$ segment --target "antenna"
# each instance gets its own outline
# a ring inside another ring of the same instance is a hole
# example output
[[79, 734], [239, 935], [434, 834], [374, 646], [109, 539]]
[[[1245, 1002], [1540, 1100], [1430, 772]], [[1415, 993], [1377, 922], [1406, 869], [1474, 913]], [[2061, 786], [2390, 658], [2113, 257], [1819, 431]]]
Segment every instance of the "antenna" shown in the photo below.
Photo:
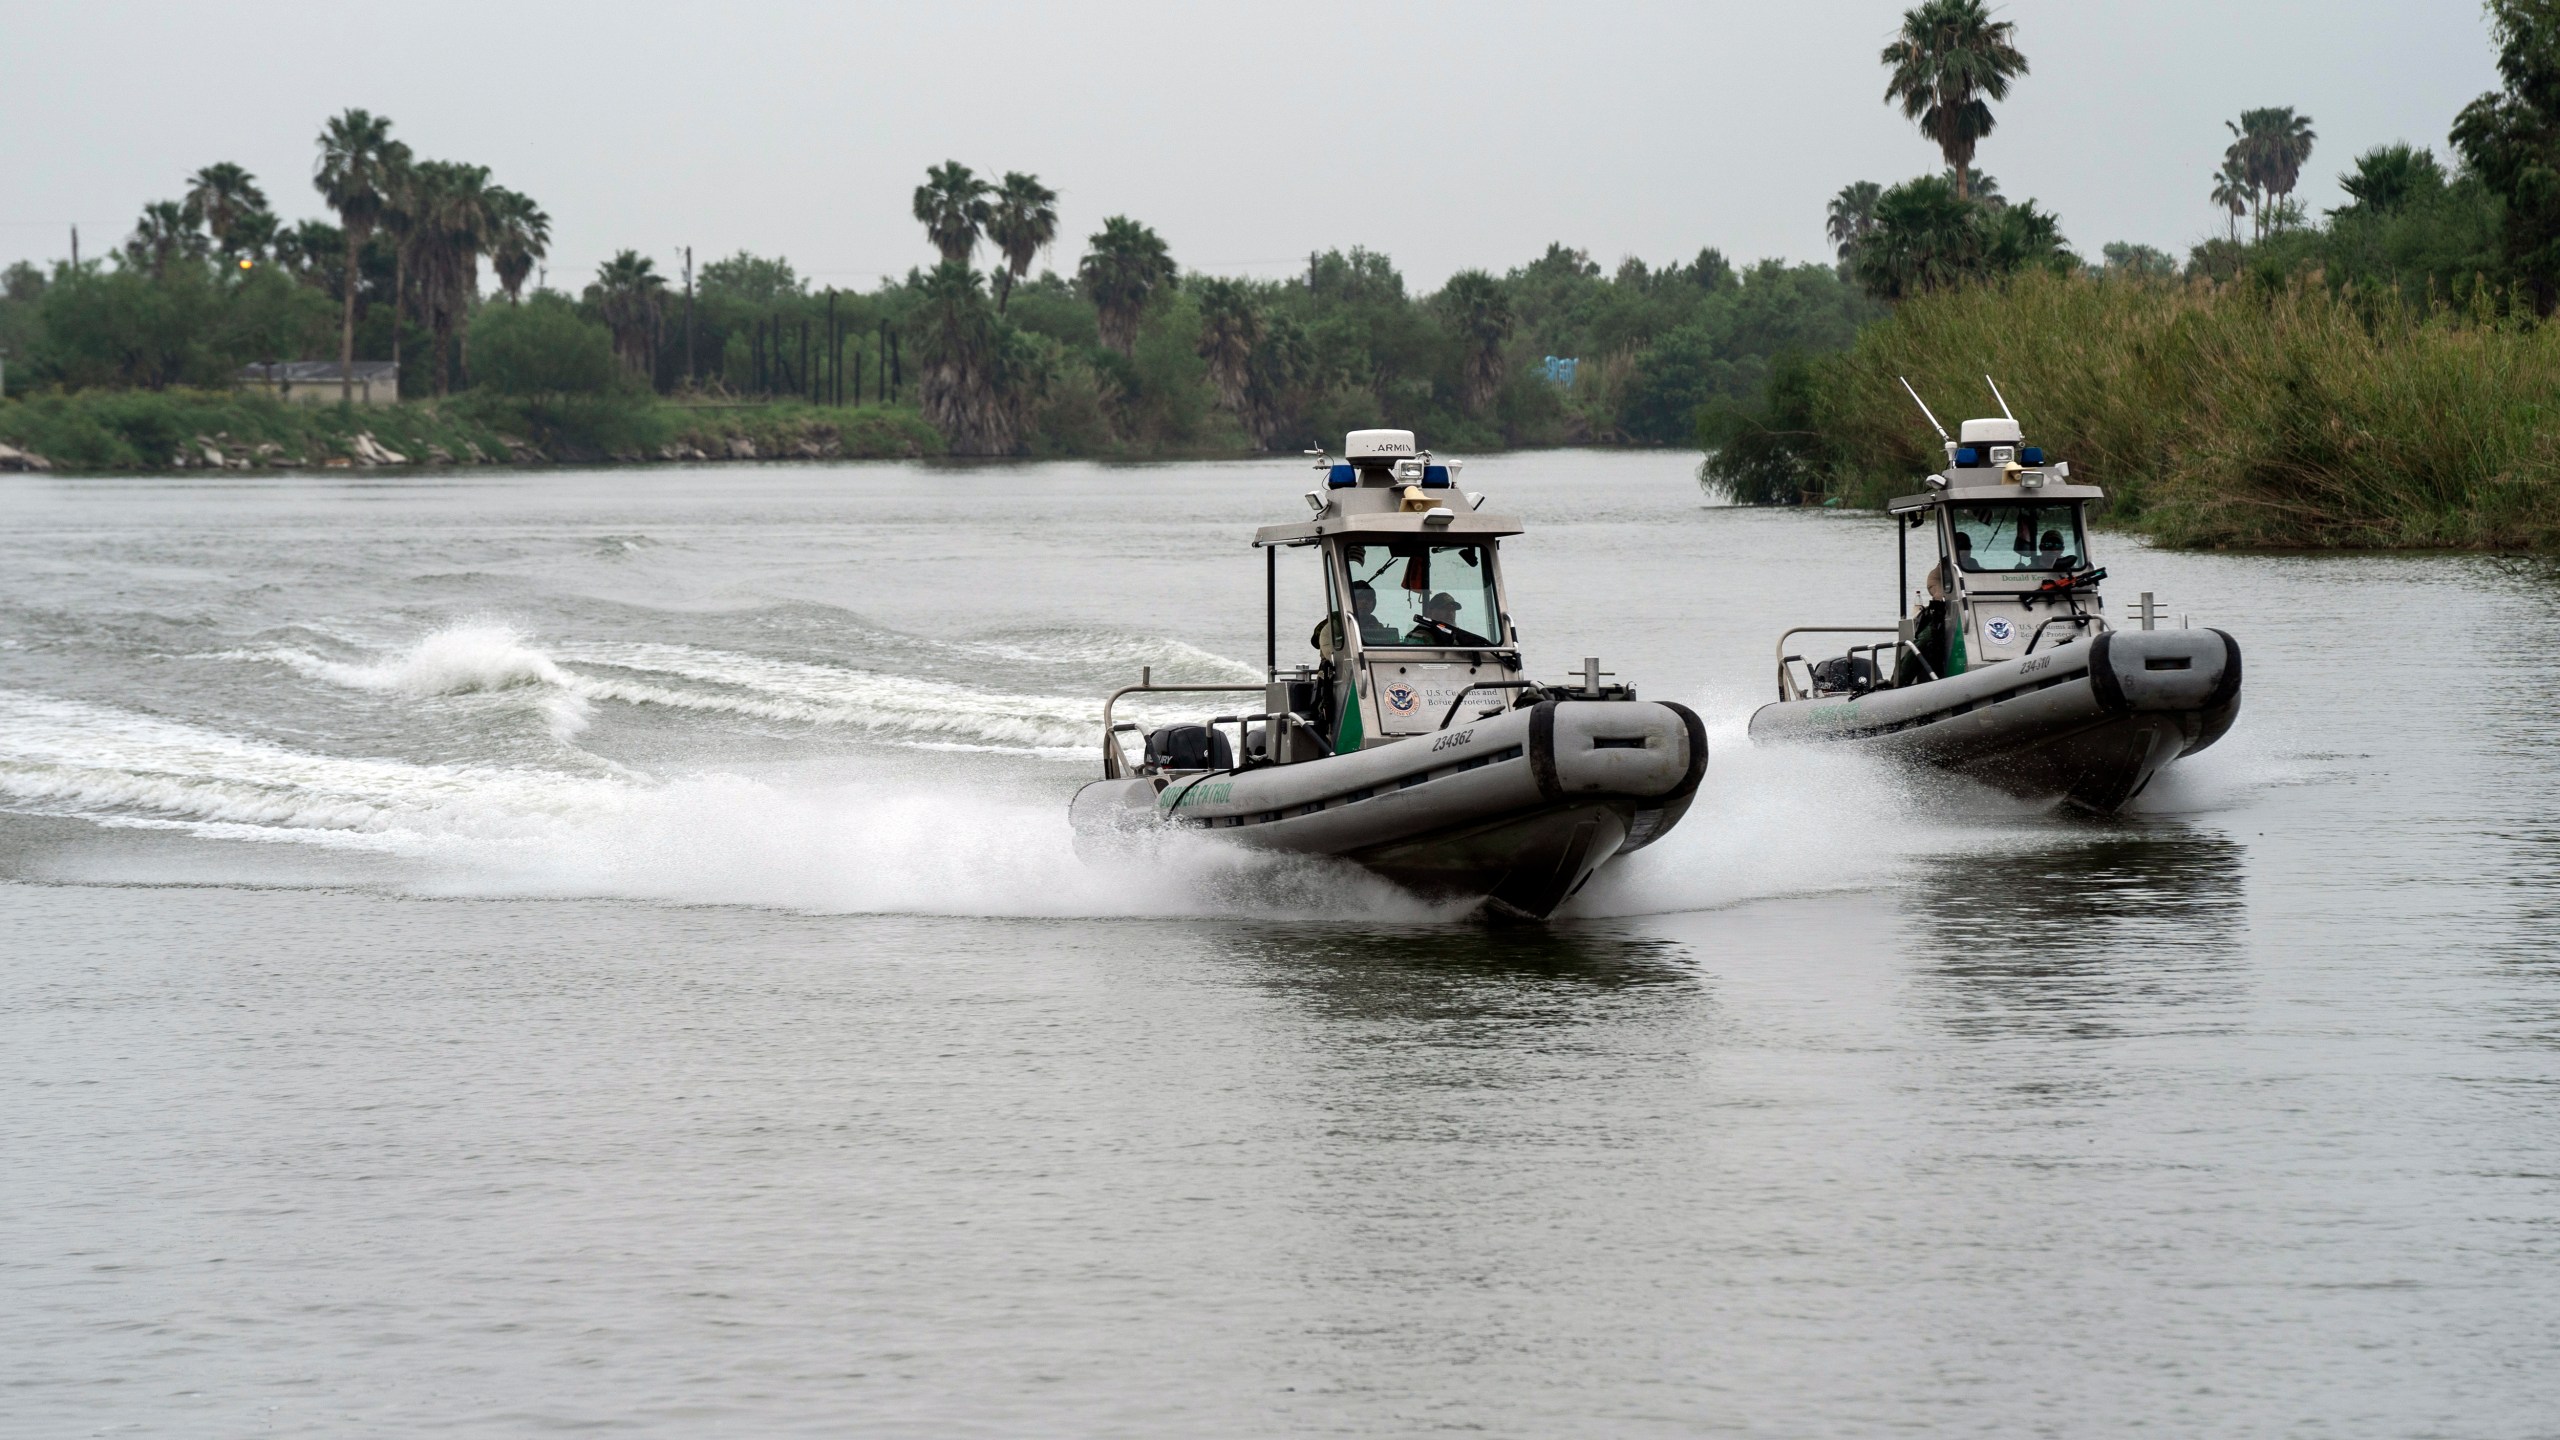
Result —
[[1897, 378], [1943, 441], [1947, 441], [1952, 439], [1930, 411], [1906, 378], [1898, 376]]
[[1987, 372], [1984, 377], [2001, 408], [2004, 416], [2014, 424], [2018, 423], [2015, 416], [2010, 410], [1996, 383]]

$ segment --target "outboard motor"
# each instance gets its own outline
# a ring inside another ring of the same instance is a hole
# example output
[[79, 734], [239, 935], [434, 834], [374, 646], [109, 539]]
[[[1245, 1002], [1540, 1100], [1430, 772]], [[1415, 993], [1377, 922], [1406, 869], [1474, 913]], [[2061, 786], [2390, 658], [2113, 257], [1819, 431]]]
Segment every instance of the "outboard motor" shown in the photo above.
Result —
[[1231, 743], [1223, 732], [1202, 724], [1177, 724], [1160, 728], [1147, 735], [1145, 764], [1159, 770], [1187, 771], [1232, 769], [1234, 765]]
[[1843, 655], [1818, 662], [1811, 667], [1811, 679], [1817, 693], [1863, 695], [1874, 689], [1876, 684], [1876, 672], [1872, 661], [1866, 655]]

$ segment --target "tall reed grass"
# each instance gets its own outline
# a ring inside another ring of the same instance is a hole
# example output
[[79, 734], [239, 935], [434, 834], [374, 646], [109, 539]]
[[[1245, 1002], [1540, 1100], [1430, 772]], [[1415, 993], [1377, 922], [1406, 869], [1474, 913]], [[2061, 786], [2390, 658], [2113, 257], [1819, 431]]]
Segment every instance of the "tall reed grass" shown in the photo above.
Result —
[[2283, 286], [2149, 283], [2027, 273], [2004, 285], [1917, 297], [1865, 332], [1849, 353], [1815, 362], [1796, 417], [1773, 417], [1773, 428], [1801, 427], [1814, 451], [1804, 468], [1822, 492], [1869, 504], [1918, 488], [1919, 477], [1943, 466], [1943, 451], [1896, 379], [1906, 375], [1944, 422], [1998, 412], [1983, 375], [1995, 376], [2031, 440], [2111, 492], [2115, 517], [2177, 546], [2275, 548], [2402, 547], [2533, 549], [2560, 547], [2560, 328], [2384, 298], [2339, 296], [2310, 276]]

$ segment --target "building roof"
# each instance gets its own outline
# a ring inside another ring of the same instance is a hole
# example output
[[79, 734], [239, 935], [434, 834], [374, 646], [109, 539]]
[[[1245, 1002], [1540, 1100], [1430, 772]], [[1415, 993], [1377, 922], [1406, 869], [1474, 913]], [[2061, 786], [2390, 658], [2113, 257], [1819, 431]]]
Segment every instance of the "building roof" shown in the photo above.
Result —
[[[237, 378], [242, 382], [335, 383], [341, 380], [340, 364], [335, 361], [297, 361], [272, 364], [250, 364], [242, 367]], [[352, 378], [358, 382], [395, 379], [399, 368], [396, 362], [359, 360], [351, 364]]]

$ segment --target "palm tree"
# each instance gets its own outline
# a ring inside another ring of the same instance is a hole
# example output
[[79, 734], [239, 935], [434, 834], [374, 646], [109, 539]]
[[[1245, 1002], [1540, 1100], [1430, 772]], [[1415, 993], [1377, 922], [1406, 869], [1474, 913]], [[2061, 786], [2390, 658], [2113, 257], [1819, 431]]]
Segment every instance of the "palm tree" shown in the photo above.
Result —
[[1012, 287], [1026, 275], [1034, 258], [1054, 241], [1058, 229], [1057, 193], [1042, 185], [1034, 175], [1008, 171], [997, 191], [985, 224], [985, 233], [1005, 259], [1005, 268], [996, 273], [999, 315], [1004, 314]]
[[664, 278], [655, 272], [653, 261], [627, 248], [599, 268], [596, 282], [588, 287], [585, 299], [596, 306], [614, 338], [615, 349], [627, 369], [644, 380], [652, 378], [655, 335], [660, 322], [667, 287]]
[[1855, 269], [1862, 285], [1877, 299], [1893, 301], [1952, 286], [1981, 271], [1983, 247], [1982, 218], [1987, 213], [1959, 194], [1948, 181], [1935, 176], [1915, 179], [1886, 191], [1879, 197], [1873, 230], [1858, 252]]
[[1838, 260], [1844, 266], [1852, 263], [1858, 246], [1873, 231], [1875, 206], [1883, 188], [1875, 182], [1857, 182], [1843, 188], [1829, 204], [1826, 226], [1828, 237], [1834, 245]]
[[953, 454], [1009, 454], [1016, 442], [1015, 413], [1002, 392], [1003, 335], [986, 301], [979, 274], [961, 261], [946, 260], [915, 283], [923, 302], [907, 322], [921, 366], [918, 395], [924, 418], [943, 435]]
[[1456, 334], [1464, 348], [1463, 374], [1468, 409], [1481, 413], [1499, 390], [1504, 376], [1502, 347], [1512, 332], [1515, 317], [1503, 284], [1482, 270], [1467, 270], [1453, 275], [1433, 302], [1444, 322]]
[[217, 249], [228, 259], [248, 248], [244, 226], [255, 226], [249, 217], [268, 212], [268, 201], [250, 173], [236, 163], [222, 162], [198, 170], [184, 199], [186, 206], [201, 216]]
[[339, 228], [320, 220], [305, 220], [288, 229], [280, 230], [271, 243], [275, 264], [300, 281], [326, 293], [338, 288], [332, 272], [343, 248], [343, 236]]
[[164, 276], [173, 260], [202, 260], [208, 252], [207, 238], [198, 227], [196, 212], [180, 201], [161, 201], [147, 204], [123, 250], [126, 264], [149, 270], [156, 279]]
[[386, 147], [380, 189], [382, 200], [375, 224], [390, 240], [393, 260], [391, 358], [396, 371], [402, 360], [403, 333], [409, 313], [409, 272], [415, 247], [416, 217], [422, 201], [417, 192], [421, 180], [407, 145], [395, 141]]
[[1243, 284], [1227, 279], [1213, 279], [1200, 283], [1195, 292], [1202, 323], [1196, 352], [1205, 360], [1223, 406], [1245, 419], [1252, 358], [1264, 334], [1264, 316]]
[[1078, 279], [1097, 310], [1102, 342], [1125, 356], [1133, 356], [1138, 324], [1149, 300], [1160, 290], [1173, 288], [1177, 272], [1164, 243], [1151, 229], [1122, 215], [1106, 219], [1103, 229], [1089, 238], [1089, 252], [1079, 264]]
[[510, 304], [519, 302], [522, 284], [531, 275], [536, 262], [546, 257], [550, 232], [548, 216], [528, 196], [500, 187], [492, 187], [487, 193], [490, 217], [489, 254], [496, 277]]
[[1955, 196], [1969, 200], [1969, 174], [1977, 142], [1991, 134], [1995, 122], [1987, 101], [2004, 99], [2011, 79], [2028, 73], [2028, 60], [2013, 46], [2014, 22], [1992, 20], [1981, 0], [1928, 0], [1905, 14], [1900, 32], [1880, 56], [1890, 71], [1886, 101], [1899, 101], [1903, 114], [1939, 145], [1949, 167], [1955, 171]]
[[319, 139], [320, 158], [314, 174], [314, 185], [340, 217], [345, 246], [342, 280], [343, 304], [341, 348], [342, 404], [352, 402], [352, 366], [359, 251], [382, 207], [381, 186], [392, 141], [389, 121], [353, 107], [328, 121]]
[[2250, 182], [2243, 166], [2236, 157], [2227, 155], [2222, 167], [2216, 172], [2210, 197], [2211, 203], [2226, 210], [2229, 218], [2229, 239], [2237, 245], [2237, 221], [2255, 202], [2255, 188]]
[[2243, 111], [2237, 122], [2225, 122], [2236, 139], [2226, 152], [2226, 163], [2236, 161], [2251, 184], [2256, 205], [2256, 234], [2262, 239], [2269, 228], [2272, 212], [2296, 186], [2302, 165], [2308, 161], [2316, 137], [2310, 117], [2298, 115], [2289, 107], [2269, 107]]
[[986, 197], [991, 187], [968, 168], [955, 160], [928, 169], [928, 181], [914, 191], [913, 217], [925, 226], [929, 238], [947, 262], [968, 263], [991, 214]]
[[451, 339], [478, 293], [478, 261], [488, 244], [491, 222], [487, 168], [433, 160], [416, 166], [410, 193], [412, 207], [410, 246], [418, 274], [419, 298], [433, 337], [436, 357], [435, 392], [440, 398], [450, 390]]

